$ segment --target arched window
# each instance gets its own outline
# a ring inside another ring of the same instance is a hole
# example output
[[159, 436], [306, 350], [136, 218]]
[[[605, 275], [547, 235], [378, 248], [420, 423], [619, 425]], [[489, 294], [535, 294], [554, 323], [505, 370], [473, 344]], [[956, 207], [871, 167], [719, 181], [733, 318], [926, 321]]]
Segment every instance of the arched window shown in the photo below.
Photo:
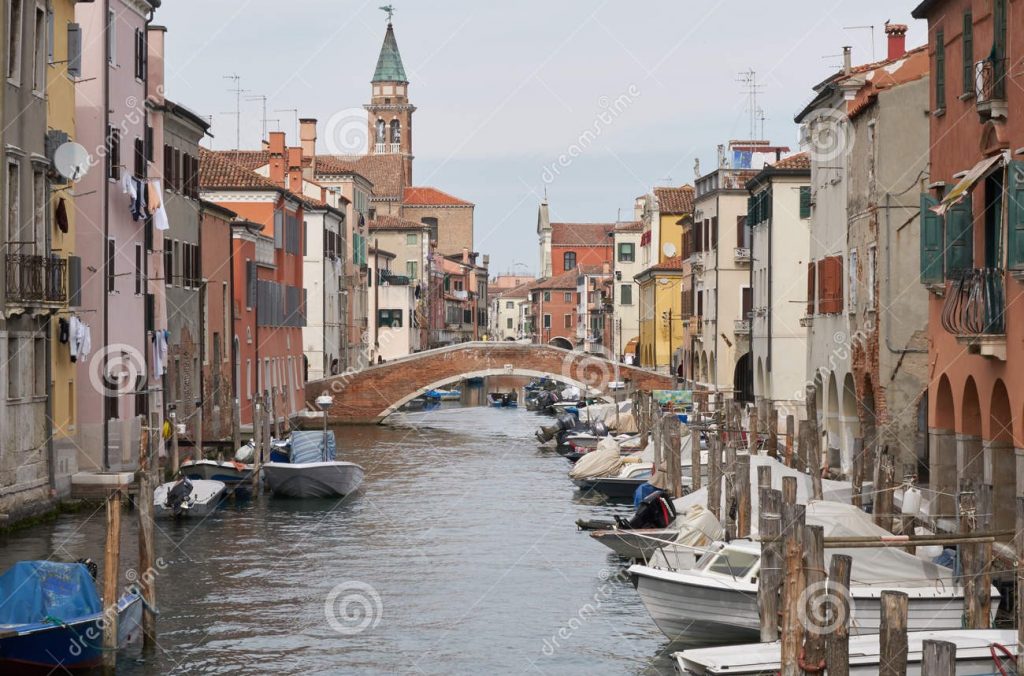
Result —
[[421, 217], [421, 223], [422, 223], [430, 228], [430, 237], [431, 241], [436, 242], [438, 241], [438, 218], [434, 217]]
[[564, 270], [568, 271], [576, 268], [576, 253], [572, 251], [564, 252], [563, 260], [563, 264]]
[[390, 123], [390, 142], [396, 144], [401, 143], [401, 134], [400, 123], [398, 119], [393, 119]]
[[386, 130], [387, 130], [385, 121], [382, 119], [378, 119], [376, 123], [376, 143], [386, 143]]

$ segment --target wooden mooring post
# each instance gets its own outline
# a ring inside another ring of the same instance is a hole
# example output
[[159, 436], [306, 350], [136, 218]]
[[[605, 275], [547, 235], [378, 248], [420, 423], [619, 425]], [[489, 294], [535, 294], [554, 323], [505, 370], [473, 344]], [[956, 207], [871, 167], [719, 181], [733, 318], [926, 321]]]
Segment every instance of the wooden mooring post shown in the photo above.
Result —
[[[978, 543], [961, 543], [959, 547], [962, 567], [964, 599], [964, 626], [969, 629], [990, 629], [990, 576], [988, 572], [988, 561], [984, 559], [983, 554], [986, 550]], [[960, 515], [959, 528], [962, 535], [971, 534], [977, 526], [977, 507], [973, 481], [969, 478], [962, 478], [960, 482]]]
[[254, 495], [260, 495], [260, 484], [259, 477], [263, 460], [263, 451], [262, 434], [263, 430], [262, 417], [262, 407], [257, 397], [254, 401], [253, 406], [253, 416], [252, 425], [254, 452], [253, 463], [253, 471], [251, 476], [252, 490]]
[[795, 476], [782, 476], [782, 496], [783, 504], [795, 504], [797, 495], [797, 482]]
[[828, 601], [825, 565], [824, 560], [824, 532], [822, 526], [808, 525], [804, 527], [804, 546], [803, 575], [806, 588], [811, 594], [804, 594], [803, 600], [806, 606], [802, 609], [805, 622], [805, 639], [803, 649], [803, 663], [808, 666], [805, 670], [814, 673], [822, 671], [826, 664], [825, 646], [826, 622], [827, 617], [826, 606]]
[[[819, 483], [821, 474], [822, 460], [821, 435], [817, 416], [816, 389], [814, 385], [805, 385], [805, 401], [807, 420], [811, 442], [807, 455], [814, 455], [816, 459], [813, 468], [817, 473]], [[808, 472], [812, 472], [812, 466], [808, 465]], [[821, 499], [820, 495], [815, 499]]]
[[781, 538], [781, 517], [782, 499], [781, 492], [767, 487], [759, 488], [759, 535], [762, 545], [761, 569], [758, 584], [758, 604], [760, 623], [760, 641], [765, 642], [777, 641], [779, 637], [779, 592], [783, 578], [782, 574], [783, 562]]
[[675, 496], [682, 496], [681, 447], [681, 426], [678, 416], [674, 413], [665, 413], [661, 419], [662, 433], [662, 445], [668, 484], [666, 488]]
[[232, 437], [233, 451], [237, 451], [241, 446], [241, 407], [239, 398], [235, 397], [232, 401]]
[[800, 421], [799, 426], [800, 445], [808, 473], [811, 479], [812, 491], [812, 498], [816, 500], [823, 500], [823, 492], [821, 458], [820, 448], [814, 441], [812, 437], [814, 428], [809, 421]]
[[828, 586], [829, 601], [830, 605], [828, 622], [832, 629], [826, 637], [826, 665], [828, 676], [849, 676], [849, 625], [852, 605], [849, 587], [852, 563], [850, 555], [834, 554], [830, 562]]
[[[177, 418], [177, 414], [174, 410], [169, 413], [171, 432], [170, 444], [171, 450], [172, 465], [175, 469], [171, 476], [172, 479], [176, 474], [177, 468], [180, 468], [179, 459], [180, 457]], [[194, 461], [198, 458], [192, 458]]]
[[884, 450], [878, 457], [878, 479], [873, 489], [873, 516], [875, 524], [891, 532], [894, 507], [893, 494], [895, 487], [895, 468], [893, 458]]
[[750, 454], [754, 454], [758, 451], [760, 438], [759, 427], [759, 422], [758, 409], [755, 407], [750, 410], [748, 421], [747, 444]]
[[769, 402], [767, 409], [768, 414], [767, 423], [767, 454], [771, 457], [778, 458], [778, 411], [773, 403]]
[[851, 477], [852, 489], [851, 504], [859, 509], [862, 505], [862, 498], [864, 471], [864, 439], [859, 437], [853, 440], [852, 476]]
[[734, 483], [735, 489], [734, 501], [737, 507], [737, 516], [736, 533], [739, 538], [749, 537], [751, 530], [751, 496], [750, 473], [750, 455], [737, 456], [736, 463], [736, 471]]
[[955, 676], [956, 645], [951, 642], [927, 639], [923, 641], [922, 668], [921, 673], [930, 676]]
[[690, 452], [691, 464], [691, 488], [695, 491], [701, 488], [702, 483], [702, 479], [700, 432], [697, 428], [691, 427], [689, 431], [690, 435], [691, 453]]
[[786, 437], [785, 444], [786, 448], [785, 457], [785, 464], [790, 467], [794, 467], [795, 417], [792, 415], [786, 415]]
[[908, 597], [906, 593], [888, 590], [881, 592], [880, 654], [879, 676], [905, 676], [907, 668], [908, 641], [907, 632]]
[[119, 487], [108, 492], [106, 500], [106, 537], [104, 554], [103, 591], [104, 609], [113, 609], [105, 614], [102, 641], [103, 652], [102, 659], [104, 674], [115, 674], [118, 640], [117, 612], [119, 567], [120, 559], [121, 504], [122, 492]]
[[782, 527], [785, 557], [785, 568], [782, 599], [781, 666], [781, 676], [800, 676], [802, 672], [800, 665], [800, 656], [803, 645], [803, 630], [800, 604], [804, 596], [805, 584], [803, 573], [803, 537], [805, 521], [805, 505], [783, 503], [782, 509]]
[[[154, 538], [154, 495], [156, 480], [157, 449], [160, 442], [160, 415], [154, 412], [150, 414], [149, 427], [143, 426], [140, 447], [139, 489], [137, 494], [138, 542], [139, 559], [137, 577], [140, 592], [144, 600], [142, 624], [143, 634], [143, 645], [148, 648], [156, 645], [156, 618], [153, 610], [156, 606], [156, 588]], [[177, 474], [176, 467], [173, 474]]]
[[718, 434], [709, 434], [708, 486], [707, 498], [708, 502], [708, 509], [716, 518], [721, 519], [722, 515], [721, 507], [722, 481], [722, 472], [721, 463], [722, 459], [721, 442]]
[[771, 466], [767, 465], [759, 465], [757, 468], [757, 487], [759, 491], [764, 488], [772, 488], [772, 475]]

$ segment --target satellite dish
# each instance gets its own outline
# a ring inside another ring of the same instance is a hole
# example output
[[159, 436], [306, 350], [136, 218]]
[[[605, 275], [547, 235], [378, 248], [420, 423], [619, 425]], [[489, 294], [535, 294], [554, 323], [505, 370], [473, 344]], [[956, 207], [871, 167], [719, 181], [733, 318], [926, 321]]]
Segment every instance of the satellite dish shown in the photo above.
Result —
[[91, 166], [91, 158], [86, 148], [76, 142], [65, 142], [55, 149], [53, 159], [56, 170], [70, 182], [78, 181], [86, 174]]
[[664, 245], [663, 250], [664, 254], [668, 257], [674, 257], [676, 253], [676, 248], [674, 244], [670, 242]]

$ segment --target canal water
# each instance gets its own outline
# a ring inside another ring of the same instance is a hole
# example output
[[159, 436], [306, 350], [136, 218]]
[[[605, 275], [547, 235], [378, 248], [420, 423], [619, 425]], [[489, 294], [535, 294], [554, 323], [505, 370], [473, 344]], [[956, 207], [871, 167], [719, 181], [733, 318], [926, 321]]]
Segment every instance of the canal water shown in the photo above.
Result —
[[[567, 478], [568, 463], [552, 451], [539, 449], [531, 434], [545, 418], [524, 410], [455, 407], [395, 416], [384, 426], [336, 429], [342, 457], [366, 468], [364, 487], [343, 501], [296, 501], [263, 497], [227, 506], [205, 522], [157, 523], [159, 646], [152, 654], [120, 659], [119, 674], [186, 673], [365, 674], [390, 673], [456, 674], [673, 674], [666, 641], [644, 609], [619, 560], [574, 527], [576, 518], [605, 518], [631, 510], [581, 495]], [[102, 563], [105, 513], [91, 509], [0, 538], [0, 569], [24, 559], [73, 560], [84, 555]], [[122, 580], [134, 579], [137, 559], [134, 513], [123, 513]]]

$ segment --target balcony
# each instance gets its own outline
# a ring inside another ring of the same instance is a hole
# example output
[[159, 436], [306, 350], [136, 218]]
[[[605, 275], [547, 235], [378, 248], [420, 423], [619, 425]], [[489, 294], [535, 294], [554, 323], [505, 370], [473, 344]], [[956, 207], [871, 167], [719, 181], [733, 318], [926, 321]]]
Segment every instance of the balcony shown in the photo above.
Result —
[[375, 154], [398, 154], [400, 151], [400, 143], [375, 143]]
[[751, 325], [750, 320], [734, 320], [734, 334], [738, 336], [743, 335], [749, 336], [751, 329]]
[[738, 247], [734, 249], [734, 259], [736, 263], [750, 263], [752, 258], [750, 248], [744, 247]]
[[410, 278], [407, 276], [394, 274], [387, 270], [380, 270], [379, 279], [379, 284], [390, 286], [408, 286], [410, 283]]
[[984, 356], [1005, 359], [1005, 311], [1004, 270], [997, 268], [953, 270], [947, 284], [941, 320], [944, 329], [957, 337], [958, 342], [969, 346], [971, 352]]
[[1005, 89], [1006, 59], [986, 59], [975, 63], [975, 95], [977, 112], [984, 121], [993, 118], [1006, 119], [1008, 110]]
[[8, 303], [27, 305], [61, 305], [67, 302], [67, 260], [56, 256], [8, 254], [5, 256], [6, 266], [6, 286]]

